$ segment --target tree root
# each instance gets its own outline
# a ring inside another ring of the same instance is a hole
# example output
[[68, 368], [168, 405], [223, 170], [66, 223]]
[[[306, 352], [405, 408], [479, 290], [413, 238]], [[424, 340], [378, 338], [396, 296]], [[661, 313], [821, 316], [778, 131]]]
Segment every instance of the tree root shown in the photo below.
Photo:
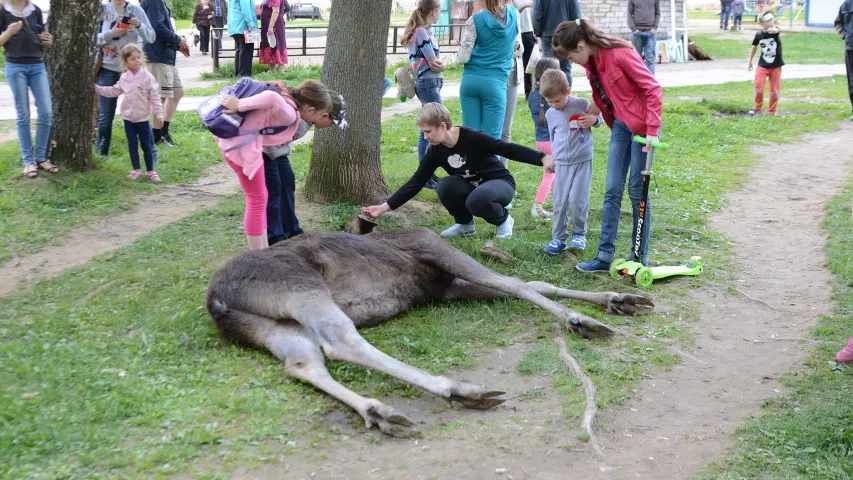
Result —
[[484, 246], [480, 250], [480, 254], [484, 256], [496, 259], [500, 261], [505, 264], [510, 264], [514, 263], [515, 259], [511, 254], [501, 249], [497, 249], [495, 242], [490, 240], [486, 242]]
[[589, 442], [592, 446], [597, 456], [603, 457], [603, 452], [597, 440], [593, 429], [593, 425], [597, 411], [597, 391], [595, 386], [591, 379], [584, 373], [576, 359], [569, 354], [566, 343], [562, 337], [557, 337], [552, 340], [559, 346], [560, 352], [560, 358], [563, 362], [579, 380], [583, 383], [586, 397], [586, 406], [581, 423], [581, 427], [589, 436]]

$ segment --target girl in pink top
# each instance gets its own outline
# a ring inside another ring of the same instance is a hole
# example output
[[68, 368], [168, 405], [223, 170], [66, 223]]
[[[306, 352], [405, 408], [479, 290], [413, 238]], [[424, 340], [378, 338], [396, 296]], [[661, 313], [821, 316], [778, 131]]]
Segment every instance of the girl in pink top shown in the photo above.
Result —
[[[623, 40], [606, 34], [584, 19], [560, 23], [551, 38], [555, 57], [565, 58], [584, 67], [592, 88], [592, 95], [595, 105], [612, 131], [609, 146], [602, 223], [598, 252], [595, 258], [577, 265], [578, 270], [585, 272], [608, 272], [615, 253], [615, 245], [622, 199], [627, 176], [629, 195], [633, 209], [634, 232], [639, 219], [639, 209], [642, 196], [642, 171], [645, 166], [647, 148], [633, 141], [635, 135], [644, 136], [650, 142], [658, 139], [661, 124], [662, 108], [662, 92], [661, 87], [631, 44]], [[651, 204], [644, 219], [648, 226], [639, 259], [633, 258], [633, 251], [629, 258], [647, 265], [648, 236], [651, 230]]]
[[111, 87], [94, 86], [96, 93], [101, 96], [113, 98], [123, 95], [120, 112], [124, 122], [133, 171], [127, 177], [134, 180], [141, 176], [138, 148], [139, 143], [142, 147], [148, 179], [155, 182], [161, 181], [154, 167], [156, 151], [153, 146], [153, 133], [148, 119], [152, 115], [155, 119], [155, 125], [158, 129], [163, 119], [163, 110], [160, 98], [160, 88], [153, 76], [144, 67], [144, 53], [136, 43], [129, 43], [120, 49], [121, 65], [125, 71], [121, 76], [118, 83]]
[[289, 87], [283, 82], [278, 82], [280, 91], [269, 90], [254, 96], [241, 99], [228, 95], [221, 101], [226, 113], [248, 112], [240, 127], [247, 130], [259, 130], [267, 127], [288, 126], [286, 130], [274, 135], [258, 135], [244, 145], [234, 148], [247, 140], [245, 136], [226, 138], [214, 137], [227, 163], [237, 174], [246, 199], [246, 207], [244, 217], [244, 229], [250, 249], [268, 248], [266, 209], [268, 197], [263, 166], [263, 147], [281, 145], [291, 141], [302, 119], [309, 124], [325, 124], [335, 120], [329, 118], [333, 107], [332, 96], [322, 83], [307, 79], [297, 88]]

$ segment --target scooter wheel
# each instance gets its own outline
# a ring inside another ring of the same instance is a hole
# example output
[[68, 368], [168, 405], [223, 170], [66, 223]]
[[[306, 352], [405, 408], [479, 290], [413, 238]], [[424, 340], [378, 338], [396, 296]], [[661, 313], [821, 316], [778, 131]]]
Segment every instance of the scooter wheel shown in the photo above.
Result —
[[619, 258], [612, 261], [611, 266], [609, 272], [611, 277], [615, 279], [620, 279], [622, 276], [618, 267], [619, 266], [625, 263], [624, 259]]
[[652, 285], [653, 281], [653, 275], [651, 269], [646, 267], [642, 267], [636, 272], [635, 277], [635, 281], [638, 287], [643, 288], [647, 288]]

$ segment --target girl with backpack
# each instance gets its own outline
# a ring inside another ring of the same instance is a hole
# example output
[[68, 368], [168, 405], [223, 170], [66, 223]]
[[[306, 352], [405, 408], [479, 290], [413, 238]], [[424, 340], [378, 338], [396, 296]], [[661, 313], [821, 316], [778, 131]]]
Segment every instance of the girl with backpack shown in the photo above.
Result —
[[[439, 47], [430, 30], [431, 25], [438, 21], [441, 11], [441, 0], [419, 0], [417, 8], [413, 10], [404, 30], [400, 44], [408, 48], [410, 68], [416, 84], [416, 94], [422, 105], [433, 102], [442, 104], [440, 92], [443, 85], [442, 73], [446, 67], [439, 57]], [[422, 130], [418, 138], [418, 160], [422, 160], [429, 144], [424, 138]], [[433, 176], [424, 188], [434, 189], [438, 178]]]
[[297, 88], [287, 86], [284, 82], [273, 82], [279, 88], [265, 91], [243, 99], [227, 95], [220, 100], [226, 114], [244, 113], [240, 129], [248, 131], [259, 131], [265, 128], [288, 126], [283, 130], [275, 134], [250, 136], [246, 135], [224, 138], [214, 137], [227, 163], [236, 172], [246, 199], [246, 207], [244, 215], [244, 229], [250, 249], [268, 248], [266, 208], [268, 199], [268, 193], [265, 183], [263, 147], [280, 145], [291, 141], [303, 120], [309, 124], [327, 123], [330, 119], [336, 123], [343, 122], [343, 111], [335, 118], [330, 117], [333, 107], [332, 97], [324, 85], [317, 81], [306, 80]]
[[[594, 103], [612, 132], [609, 145], [601, 232], [597, 255], [594, 259], [577, 264], [577, 269], [583, 272], [608, 272], [616, 249], [615, 245], [620, 213], [620, 208], [626, 180], [628, 176], [628, 192], [633, 208], [633, 223], [635, 232], [643, 193], [642, 171], [645, 167], [647, 147], [633, 141], [635, 135], [645, 136], [649, 144], [658, 139], [662, 113], [662, 89], [632, 45], [624, 40], [608, 35], [584, 19], [560, 23], [552, 38], [553, 52], [557, 58], [565, 58], [584, 67], [590, 82]], [[648, 236], [651, 230], [651, 204], [644, 219], [647, 226], [640, 259], [629, 258], [647, 265]]]

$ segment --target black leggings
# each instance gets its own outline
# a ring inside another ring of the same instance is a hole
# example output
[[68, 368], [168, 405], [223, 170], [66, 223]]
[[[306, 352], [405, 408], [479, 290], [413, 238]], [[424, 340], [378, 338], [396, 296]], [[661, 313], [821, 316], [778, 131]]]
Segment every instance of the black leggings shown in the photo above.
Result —
[[458, 224], [467, 224], [471, 222], [474, 216], [483, 218], [487, 223], [494, 225], [500, 225], [506, 220], [509, 214], [505, 207], [512, 201], [515, 189], [512, 184], [504, 180], [490, 180], [475, 186], [463, 177], [452, 175], [439, 179], [436, 191], [441, 202]]
[[209, 44], [210, 32], [211, 26], [198, 26], [200, 37], [200, 51], [204, 53], [209, 52]]
[[846, 54], [845, 59], [847, 76], [848, 84], [848, 91], [851, 103], [851, 107], [853, 107], [853, 50], [846, 50]]

